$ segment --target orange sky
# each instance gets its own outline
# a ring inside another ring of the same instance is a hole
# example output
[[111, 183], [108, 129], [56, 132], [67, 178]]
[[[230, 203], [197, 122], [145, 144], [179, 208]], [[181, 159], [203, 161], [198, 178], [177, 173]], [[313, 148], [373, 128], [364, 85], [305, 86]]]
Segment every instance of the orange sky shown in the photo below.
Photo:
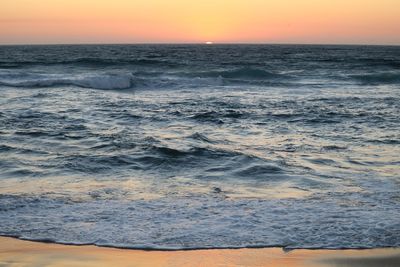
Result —
[[400, 0], [219, 0], [200, 0], [196, 1], [186, 0], [0, 0], [0, 44], [31, 43], [139, 43], [148, 42], [152, 43], [203, 42], [207, 41], [222, 42], [259, 43], [352, 43], [375, 44], [400, 44]]

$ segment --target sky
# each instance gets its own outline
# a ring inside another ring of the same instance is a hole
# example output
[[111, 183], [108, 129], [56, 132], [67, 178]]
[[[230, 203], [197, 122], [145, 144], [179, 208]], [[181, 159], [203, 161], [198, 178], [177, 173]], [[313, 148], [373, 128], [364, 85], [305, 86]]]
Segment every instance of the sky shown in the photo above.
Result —
[[200, 0], [196, 1], [188, 0], [0, 0], [0, 44], [49, 44], [92, 43], [201, 43], [209, 41], [217, 43], [301, 43], [332, 44], [391, 44], [400, 45], [400, 0]]

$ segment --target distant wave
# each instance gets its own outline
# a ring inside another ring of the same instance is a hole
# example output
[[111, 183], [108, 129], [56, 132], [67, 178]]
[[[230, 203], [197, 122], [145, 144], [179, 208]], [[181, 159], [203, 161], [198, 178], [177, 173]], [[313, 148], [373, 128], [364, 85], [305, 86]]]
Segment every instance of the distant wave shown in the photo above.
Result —
[[6, 80], [0, 81], [0, 85], [8, 86], [13, 87], [50, 87], [64, 85], [76, 86], [85, 88], [102, 89], [127, 89], [132, 87], [132, 82], [133, 76], [128, 74], [105, 74], [103, 75], [92, 75], [80, 77], [76, 77], [66, 78], [46, 76], [34, 79], [20, 80]]
[[236, 85], [246, 84], [247, 85], [262, 85], [266, 86], [273, 85], [279, 85], [289, 78], [285, 75], [271, 73], [261, 69], [245, 68], [216, 71], [176, 71], [167, 73], [147, 71], [137, 71], [122, 73], [93, 73], [89, 72], [80, 74], [67, 74], [59, 73], [53, 74], [24, 71], [0, 70], [0, 85], [12, 87], [27, 87], [31, 88], [65, 86], [74, 86], [86, 88], [101, 89], [118, 89], [141, 88], [191, 88], [213, 86]]
[[[44, 72], [41, 70], [34, 70], [26, 69], [22, 70], [10, 69], [0, 69], [0, 86], [32, 88], [67, 86], [72, 86], [85, 88], [109, 90], [134, 89], [178, 89], [208, 87], [229, 86], [253, 86], [266, 87], [319, 86], [319, 82], [313, 82], [312, 77], [302, 76], [295, 73], [289, 73], [282, 71], [269, 71], [263, 68], [245, 67], [239, 68], [226, 68], [206, 70], [200, 70], [196, 68], [188, 69], [170, 69], [163, 71], [159, 68], [140, 68], [139, 70], [107, 71], [91, 70], [85, 69], [79, 72], [70, 72], [69, 68], [64, 71], [56, 69], [57, 72]], [[323, 80], [324, 86], [331, 83], [334, 84], [338, 81], [370, 85], [389, 84], [400, 84], [400, 73], [393, 71], [383, 72], [359, 74], [351, 74], [344, 76], [333, 75], [327, 79]]]
[[89, 66], [99, 67], [106, 66], [117, 66], [126, 65], [149, 66], [169, 66], [169, 67], [181, 65], [176, 62], [172, 62], [167, 60], [162, 60], [143, 58], [134, 59], [130, 59], [110, 58], [111, 59], [103, 58], [86, 58], [64, 59], [60, 59], [60, 60], [48, 58], [45, 60], [36, 60], [4, 61], [0, 61], [0, 67], [8, 67], [12, 66], [16, 67], [37, 66], [42, 65], [46, 66], [51, 65], [66, 65]]
[[384, 72], [382, 73], [377, 73], [363, 74], [351, 75], [350, 77], [362, 83], [369, 84], [395, 84], [400, 83], [400, 73], [398, 72]]
[[286, 77], [287, 78], [288, 77], [284, 75], [271, 72], [261, 69], [257, 68], [243, 67], [244, 68], [239, 68], [227, 70], [219, 70], [199, 72], [189, 73], [189, 75], [196, 75], [200, 77], [221, 77], [231, 79], [241, 79], [239, 78], [246, 79], [277, 79]]

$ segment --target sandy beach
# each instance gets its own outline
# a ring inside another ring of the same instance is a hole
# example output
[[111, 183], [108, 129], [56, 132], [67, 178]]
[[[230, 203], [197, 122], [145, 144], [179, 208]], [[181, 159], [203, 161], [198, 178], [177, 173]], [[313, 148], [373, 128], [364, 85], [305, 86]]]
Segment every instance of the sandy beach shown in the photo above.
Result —
[[26, 241], [1, 236], [0, 241], [0, 267], [33, 266], [72, 266], [81, 267], [120, 266], [149, 267], [179, 267], [194, 266], [221, 267], [225, 266], [236, 267], [273, 267], [277, 266], [294, 267], [332, 266], [339, 267], [359, 267], [363, 266], [372, 267], [391, 267], [400, 266], [400, 249], [347, 250], [294, 250], [286, 253], [280, 248], [221, 250], [167, 251], [148, 251], [106, 248], [91, 246], [72, 246]]

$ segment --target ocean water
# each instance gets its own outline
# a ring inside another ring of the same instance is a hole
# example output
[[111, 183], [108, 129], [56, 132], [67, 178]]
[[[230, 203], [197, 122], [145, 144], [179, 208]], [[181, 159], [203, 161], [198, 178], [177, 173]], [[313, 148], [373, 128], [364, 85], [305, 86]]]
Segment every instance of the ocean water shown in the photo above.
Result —
[[130, 248], [173, 249], [257, 247], [312, 248], [355, 248], [400, 247], [400, 47], [370, 46], [234, 45], [93, 45], [89, 46], [0, 46], [0, 234], [28, 239], [74, 244], [90, 244]]

